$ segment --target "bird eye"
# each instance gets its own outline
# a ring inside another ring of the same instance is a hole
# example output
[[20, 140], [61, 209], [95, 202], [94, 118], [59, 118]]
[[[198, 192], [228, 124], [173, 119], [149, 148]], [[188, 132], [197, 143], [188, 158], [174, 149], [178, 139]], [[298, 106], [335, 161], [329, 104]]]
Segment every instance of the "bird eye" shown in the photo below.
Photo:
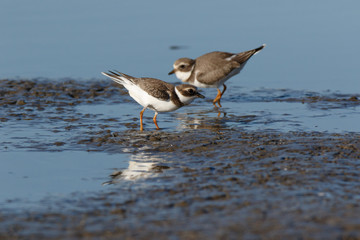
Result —
[[179, 67], [180, 69], [184, 69], [185, 67], [185, 65], [180, 65]]
[[194, 90], [193, 89], [189, 89], [188, 91], [190, 94], [194, 94]]

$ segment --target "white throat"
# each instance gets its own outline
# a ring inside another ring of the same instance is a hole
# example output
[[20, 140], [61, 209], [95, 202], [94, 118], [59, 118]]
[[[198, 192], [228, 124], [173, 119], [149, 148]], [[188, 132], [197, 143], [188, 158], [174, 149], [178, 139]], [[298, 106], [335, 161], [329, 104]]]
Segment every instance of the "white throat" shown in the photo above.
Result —
[[189, 79], [194, 68], [194, 66], [193, 66], [190, 71], [186, 72], [179, 71], [175, 71], [176, 77], [182, 81], [183, 82], [187, 82], [188, 78]]
[[176, 87], [175, 86], [175, 91], [181, 102], [186, 105], [190, 104], [196, 97], [195, 96], [189, 97], [185, 96], [180, 93]]

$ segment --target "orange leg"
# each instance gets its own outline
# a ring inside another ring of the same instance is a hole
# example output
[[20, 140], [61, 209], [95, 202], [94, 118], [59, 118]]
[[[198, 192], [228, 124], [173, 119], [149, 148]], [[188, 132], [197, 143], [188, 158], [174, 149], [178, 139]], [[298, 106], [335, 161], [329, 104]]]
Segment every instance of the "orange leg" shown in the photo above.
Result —
[[221, 96], [221, 92], [219, 88], [217, 88], [218, 93], [214, 100], [213, 99], [213, 104], [216, 108], [217, 107], [216, 104], [217, 102], [219, 105], [219, 107], [221, 107], [220, 100]]
[[153, 118], [153, 120], [157, 130], [159, 130], [160, 129], [158, 125], [156, 119], [158, 114], [156, 111], [155, 114]]
[[216, 107], [216, 103], [218, 103], [219, 107], [222, 107], [220, 103], [220, 100], [222, 96], [226, 90], [227, 88], [225, 84], [223, 84], [224, 88], [222, 92], [221, 92], [219, 88], [217, 88], [218, 92], [217, 96], [216, 97], [213, 101], [214, 106]]
[[142, 111], [140, 113], [140, 131], [143, 131], [143, 114], [146, 109], [146, 107], [144, 107]]

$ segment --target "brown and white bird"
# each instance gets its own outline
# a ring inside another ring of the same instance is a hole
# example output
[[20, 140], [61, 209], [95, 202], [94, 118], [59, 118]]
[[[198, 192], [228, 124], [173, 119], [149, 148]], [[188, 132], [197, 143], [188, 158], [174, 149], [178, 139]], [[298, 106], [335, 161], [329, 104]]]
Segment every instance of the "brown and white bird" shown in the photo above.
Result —
[[[177, 78], [184, 82], [203, 88], [217, 88], [218, 93], [213, 102], [215, 107], [217, 102], [220, 108], [221, 107], [220, 100], [227, 88], [224, 83], [230, 78], [240, 72], [250, 58], [265, 47], [265, 43], [263, 45], [257, 48], [239, 53], [232, 53], [215, 51], [203, 55], [195, 59], [185, 58], [181, 58], [175, 61], [173, 65], [173, 70], [168, 75], [175, 73]], [[224, 87], [222, 93], [219, 88], [222, 84]]]
[[142, 111], [140, 113], [140, 130], [143, 131], [143, 113], [148, 108], [156, 112], [155, 113], [153, 120], [157, 129], [159, 129], [156, 119], [159, 112], [168, 112], [173, 111], [181, 107], [189, 104], [196, 98], [204, 98], [204, 96], [200, 94], [195, 86], [187, 84], [183, 84], [176, 86], [158, 79], [152, 78], [137, 78], [118, 72], [109, 71], [109, 73], [102, 72], [102, 74], [110, 78], [114, 81], [124, 86], [128, 91], [130, 96], [143, 107]]

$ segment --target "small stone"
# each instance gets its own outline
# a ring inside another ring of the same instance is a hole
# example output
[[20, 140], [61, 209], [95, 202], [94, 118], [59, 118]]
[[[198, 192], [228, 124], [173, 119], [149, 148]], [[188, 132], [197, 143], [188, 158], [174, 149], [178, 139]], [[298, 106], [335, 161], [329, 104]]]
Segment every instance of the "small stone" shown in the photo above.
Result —
[[24, 100], [20, 99], [18, 101], [17, 99], [16, 105], [25, 105], [26, 103]]
[[58, 146], [62, 146], [66, 143], [64, 142], [55, 142], [54, 145]]
[[355, 96], [351, 96], [349, 99], [349, 101], [358, 101], [359, 99]]

